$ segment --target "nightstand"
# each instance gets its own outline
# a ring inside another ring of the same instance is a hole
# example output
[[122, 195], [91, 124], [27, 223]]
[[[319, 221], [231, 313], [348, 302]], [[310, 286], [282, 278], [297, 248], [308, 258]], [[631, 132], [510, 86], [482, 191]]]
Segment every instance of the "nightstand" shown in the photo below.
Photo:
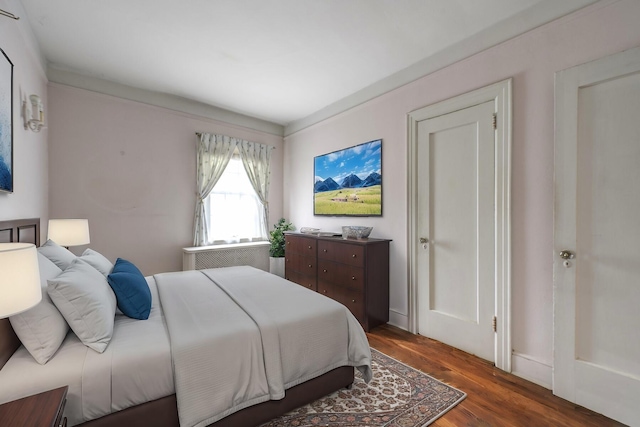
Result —
[[27, 397], [0, 405], [0, 426], [41, 427], [66, 427], [67, 423], [67, 419], [63, 415], [68, 387], [63, 387]]

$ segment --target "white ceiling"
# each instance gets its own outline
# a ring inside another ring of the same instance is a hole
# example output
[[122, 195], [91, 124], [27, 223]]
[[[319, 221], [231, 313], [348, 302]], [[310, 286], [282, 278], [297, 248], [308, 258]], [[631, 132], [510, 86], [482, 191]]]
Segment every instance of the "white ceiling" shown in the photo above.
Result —
[[476, 51], [486, 47], [477, 38], [485, 38], [491, 45], [595, 1], [593, 0], [181, 0], [21, 0], [41, 50], [50, 67], [138, 88], [182, 97], [283, 125], [302, 119], [413, 65], [468, 43]]

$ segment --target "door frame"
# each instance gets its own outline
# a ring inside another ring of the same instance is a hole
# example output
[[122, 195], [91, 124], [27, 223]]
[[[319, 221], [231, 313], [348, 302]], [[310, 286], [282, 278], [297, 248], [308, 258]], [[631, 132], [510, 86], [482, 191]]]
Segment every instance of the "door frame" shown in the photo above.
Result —
[[511, 237], [511, 193], [512, 95], [512, 78], [412, 111], [408, 115], [408, 176], [408, 215], [407, 246], [409, 257], [408, 269], [409, 285], [409, 331], [416, 334], [418, 330], [418, 302], [417, 263], [418, 248], [417, 231], [417, 209], [418, 203], [417, 184], [418, 166], [417, 162], [418, 138], [418, 122], [436, 117], [490, 101], [494, 101], [496, 122], [495, 157], [495, 278], [495, 314], [497, 321], [495, 348], [495, 366], [507, 372], [511, 372]]
[[[575, 221], [577, 210], [577, 198], [576, 194], [578, 165], [577, 157], [578, 141], [578, 97], [580, 88], [590, 86], [640, 71], [640, 48], [634, 48], [556, 72], [555, 77], [555, 130], [554, 153], [554, 218], [553, 293], [554, 309], [553, 342], [553, 366], [552, 389], [554, 394], [572, 402], [576, 403], [575, 372], [573, 365], [575, 355], [575, 303], [560, 307], [557, 302], [561, 293], [570, 293], [575, 297], [576, 288], [575, 274], [566, 277], [565, 268], [558, 256], [559, 252], [568, 248], [575, 250], [577, 235]], [[606, 408], [599, 408], [593, 403], [585, 406], [611, 417], [621, 418]], [[558, 345], [563, 339], [573, 343], [569, 348]], [[560, 199], [564, 201], [564, 207], [559, 204]], [[578, 261], [574, 259], [574, 272]], [[567, 228], [566, 224], [575, 225]]]

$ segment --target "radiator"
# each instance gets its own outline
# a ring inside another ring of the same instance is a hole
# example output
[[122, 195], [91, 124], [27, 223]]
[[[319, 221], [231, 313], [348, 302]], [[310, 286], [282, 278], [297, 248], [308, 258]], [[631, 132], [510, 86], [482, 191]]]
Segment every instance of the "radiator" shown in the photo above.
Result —
[[254, 242], [195, 247], [183, 248], [183, 270], [197, 270], [211, 268], [247, 265], [269, 272], [269, 248], [270, 244], [267, 240], [262, 242]]

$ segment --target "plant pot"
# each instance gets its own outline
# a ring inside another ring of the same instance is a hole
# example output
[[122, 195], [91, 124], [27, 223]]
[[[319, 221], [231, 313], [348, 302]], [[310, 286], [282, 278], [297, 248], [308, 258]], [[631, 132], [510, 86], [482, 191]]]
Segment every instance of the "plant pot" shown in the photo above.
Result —
[[275, 257], [270, 257], [270, 270], [269, 270], [271, 274], [274, 274], [284, 278], [285, 274], [285, 258], [283, 257], [273, 258]]

